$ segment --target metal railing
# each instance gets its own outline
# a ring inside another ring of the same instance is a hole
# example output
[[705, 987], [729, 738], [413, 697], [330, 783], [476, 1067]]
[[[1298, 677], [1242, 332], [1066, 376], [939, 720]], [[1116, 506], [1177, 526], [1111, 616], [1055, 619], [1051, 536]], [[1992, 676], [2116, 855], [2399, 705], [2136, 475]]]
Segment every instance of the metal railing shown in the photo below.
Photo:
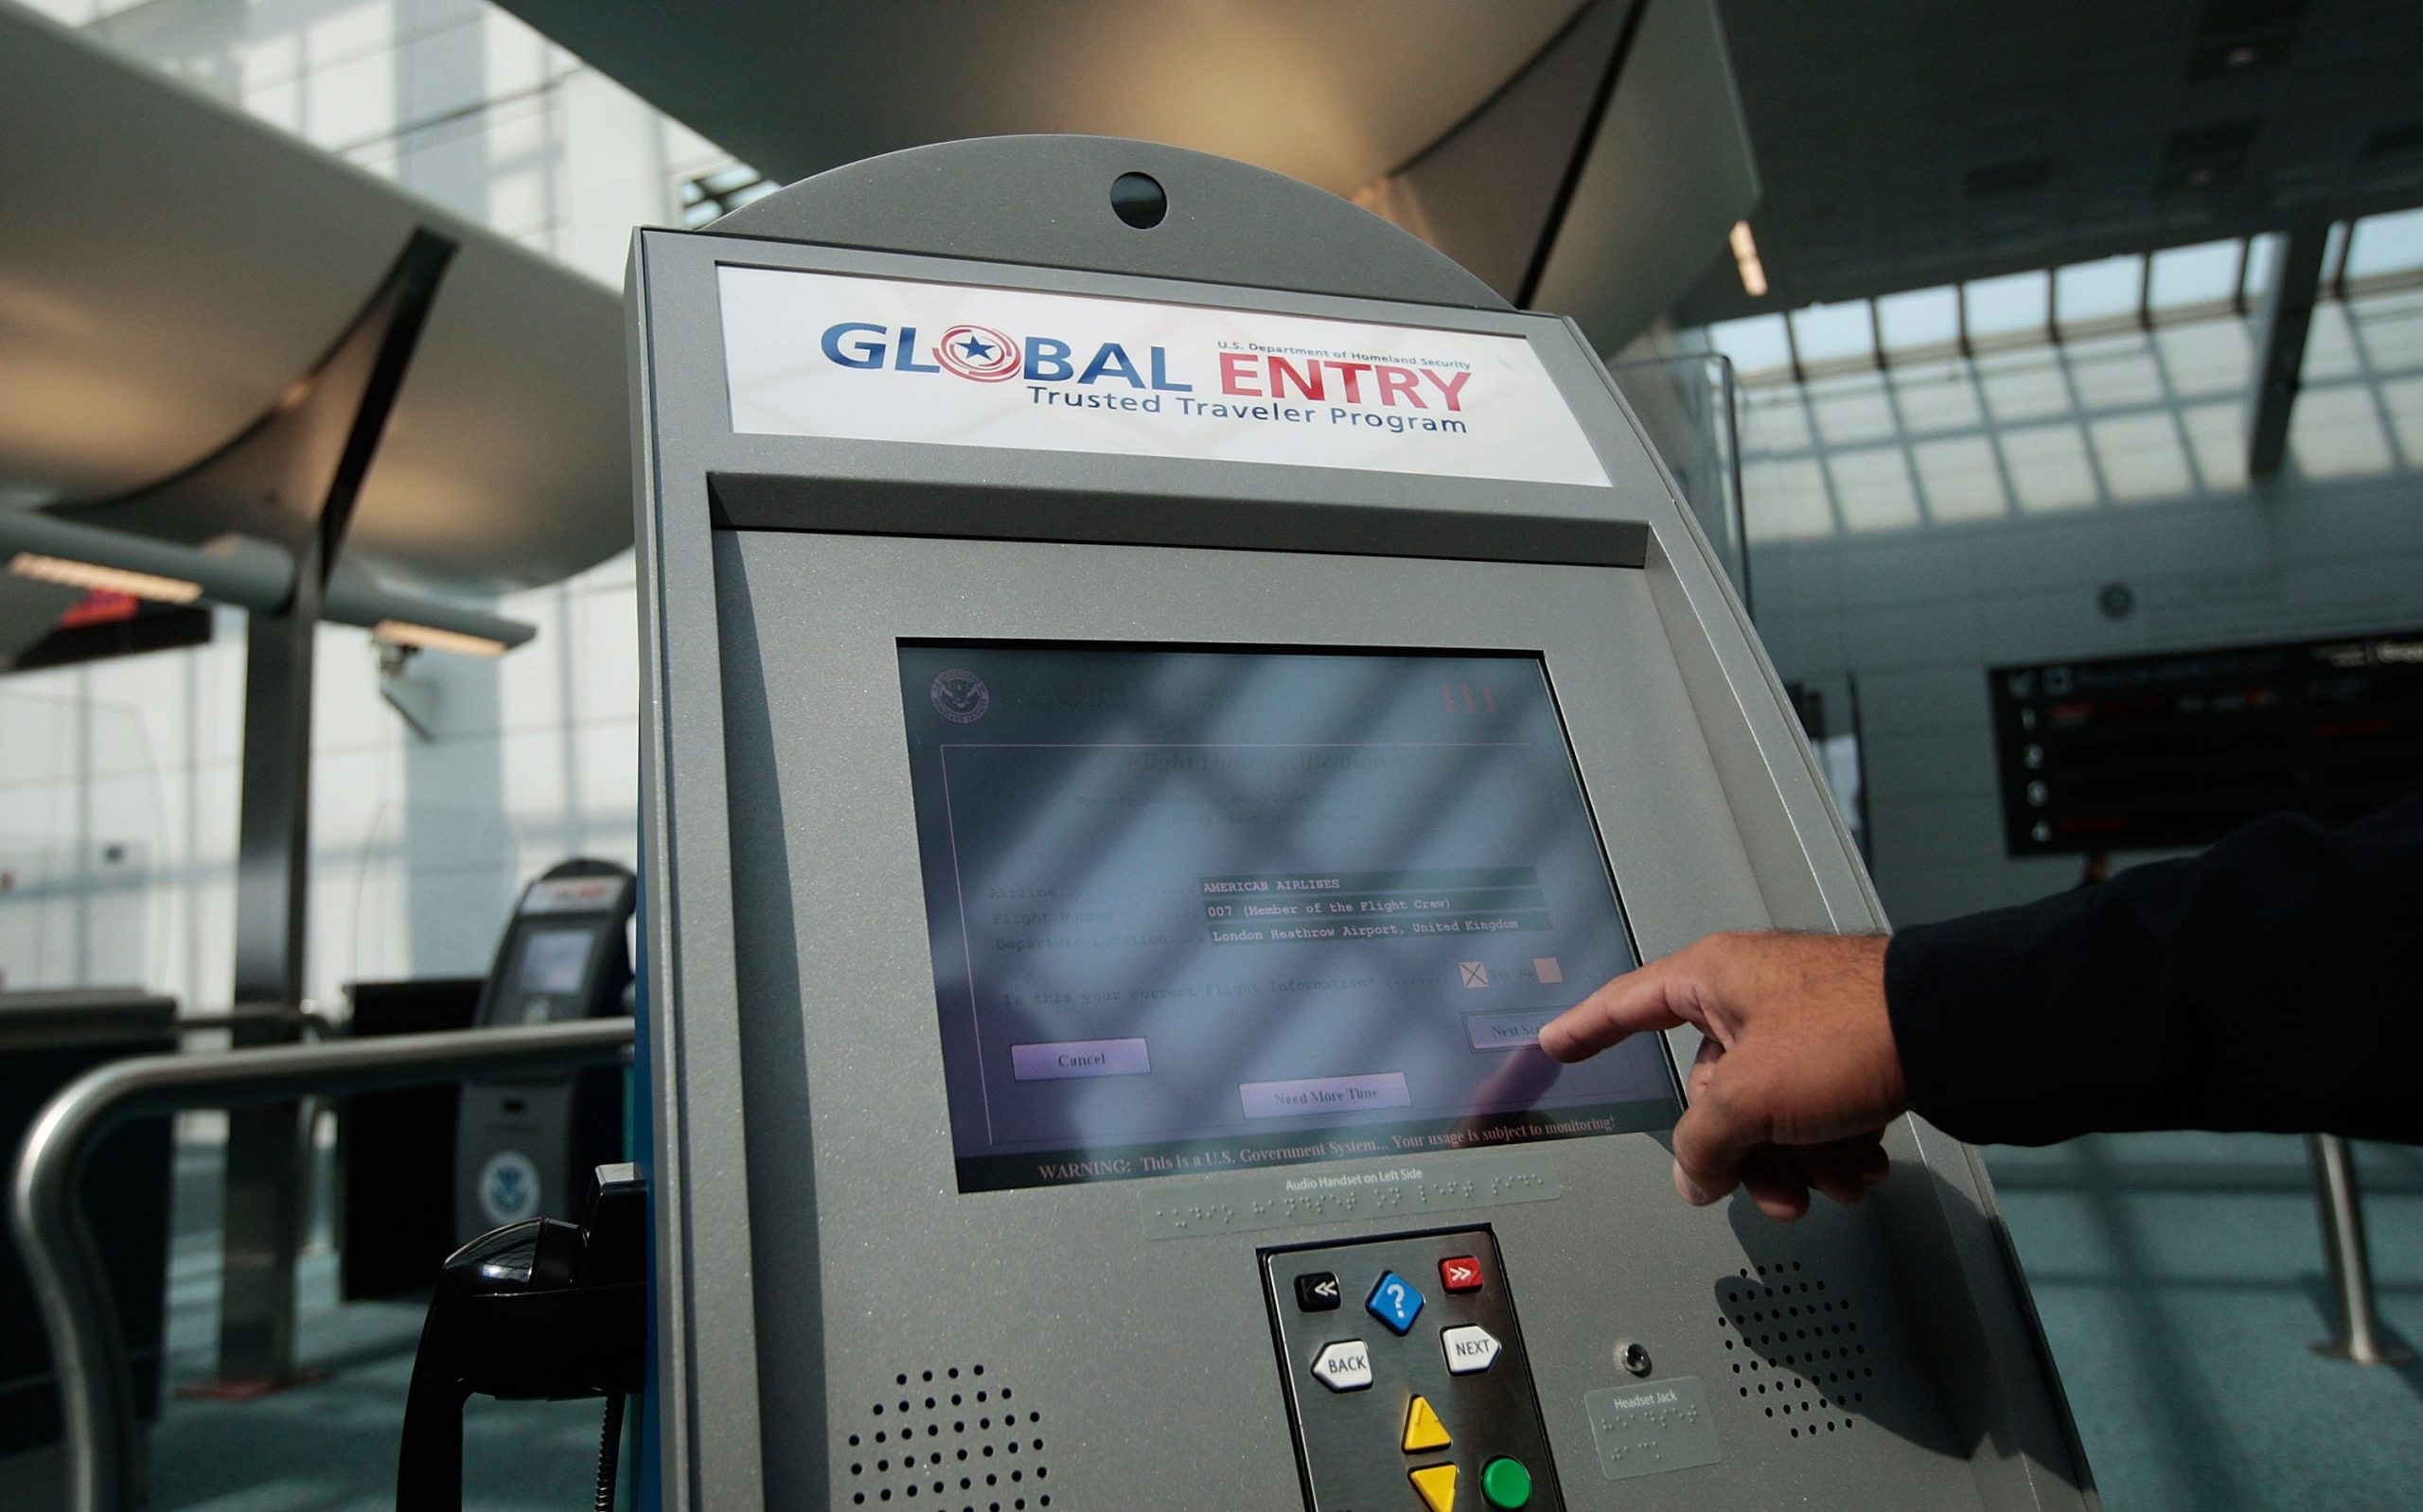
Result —
[[2335, 1313], [2332, 1337], [2312, 1345], [2317, 1353], [2363, 1364], [2396, 1364], [2414, 1360], [2414, 1353], [2379, 1319], [2356, 1168], [2348, 1140], [2336, 1134], [2313, 1134], [2308, 1143]]
[[338, 1036], [341, 1028], [330, 1017], [309, 1006], [294, 1010], [280, 1004], [238, 1004], [224, 1011], [181, 1013], [173, 1021], [173, 1027], [180, 1034], [233, 1030], [239, 1029], [289, 1024], [305, 1037], [325, 1041]]
[[138, 1504], [145, 1492], [144, 1445], [122, 1332], [95, 1242], [76, 1197], [85, 1161], [97, 1138], [130, 1119], [202, 1108], [248, 1106], [458, 1080], [485, 1074], [545, 1075], [612, 1064], [625, 1057], [634, 1028], [628, 1018], [520, 1028], [455, 1031], [301, 1046], [134, 1057], [104, 1064], [77, 1079], [49, 1100], [29, 1129], [13, 1172], [9, 1216], [57, 1369], [71, 1512], [122, 1512]]

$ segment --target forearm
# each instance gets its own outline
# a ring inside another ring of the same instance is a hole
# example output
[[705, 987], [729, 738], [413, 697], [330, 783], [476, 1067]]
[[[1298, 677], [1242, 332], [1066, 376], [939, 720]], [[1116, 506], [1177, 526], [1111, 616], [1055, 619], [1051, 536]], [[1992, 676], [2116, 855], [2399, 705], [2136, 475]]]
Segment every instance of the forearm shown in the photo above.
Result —
[[2102, 887], [1901, 933], [1886, 955], [1887, 1001], [1914, 1107], [1951, 1133], [1979, 1142], [2043, 1143], [2092, 1131], [2154, 1128], [2321, 1130], [2423, 1142], [2423, 961], [2412, 942], [2423, 919], [2423, 799], [2413, 799], [2341, 832], [2280, 815], [2249, 826], [2195, 859], [2136, 868]]

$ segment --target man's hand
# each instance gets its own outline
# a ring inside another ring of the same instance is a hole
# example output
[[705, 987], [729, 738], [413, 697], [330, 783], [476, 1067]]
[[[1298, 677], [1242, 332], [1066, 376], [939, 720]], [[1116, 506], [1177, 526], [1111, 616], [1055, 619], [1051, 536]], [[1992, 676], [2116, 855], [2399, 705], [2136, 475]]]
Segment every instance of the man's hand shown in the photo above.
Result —
[[1887, 1173], [1881, 1130], [1907, 1107], [1907, 1093], [1885, 1004], [1883, 975], [1887, 938], [1736, 932], [1713, 936], [1608, 983], [1540, 1030], [1539, 1046], [1561, 1062], [1581, 1061], [1634, 1034], [1695, 1025], [1706, 1038], [1687, 1081], [1689, 1107], [1674, 1132], [1675, 1187], [1693, 1204], [1712, 1204], [1742, 1185], [1769, 1217], [1791, 1222], [1806, 1213], [1813, 1187], [1844, 1203], [1856, 1203]]

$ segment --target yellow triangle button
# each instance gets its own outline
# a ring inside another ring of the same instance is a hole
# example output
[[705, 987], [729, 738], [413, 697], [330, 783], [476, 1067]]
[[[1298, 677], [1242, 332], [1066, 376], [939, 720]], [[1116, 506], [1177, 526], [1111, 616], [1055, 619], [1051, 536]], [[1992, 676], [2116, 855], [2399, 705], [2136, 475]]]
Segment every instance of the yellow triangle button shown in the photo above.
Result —
[[1411, 1400], [1404, 1432], [1402, 1449], [1406, 1453], [1417, 1453], [1451, 1447], [1451, 1438], [1443, 1424], [1425, 1398], [1417, 1395]]
[[1454, 1507], [1458, 1468], [1451, 1463], [1411, 1470], [1408, 1477], [1431, 1512], [1451, 1512]]

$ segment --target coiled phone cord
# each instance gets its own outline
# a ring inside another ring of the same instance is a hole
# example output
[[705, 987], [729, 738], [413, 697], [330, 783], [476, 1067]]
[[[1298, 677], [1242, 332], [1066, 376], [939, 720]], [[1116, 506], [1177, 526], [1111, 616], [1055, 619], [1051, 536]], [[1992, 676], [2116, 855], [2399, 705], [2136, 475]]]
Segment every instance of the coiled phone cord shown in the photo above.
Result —
[[607, 1395], [597, 1470], [593, 1512], [614, 1512], [620, 1441], [625, 1404], [624, 1396], [617, 1391]]

